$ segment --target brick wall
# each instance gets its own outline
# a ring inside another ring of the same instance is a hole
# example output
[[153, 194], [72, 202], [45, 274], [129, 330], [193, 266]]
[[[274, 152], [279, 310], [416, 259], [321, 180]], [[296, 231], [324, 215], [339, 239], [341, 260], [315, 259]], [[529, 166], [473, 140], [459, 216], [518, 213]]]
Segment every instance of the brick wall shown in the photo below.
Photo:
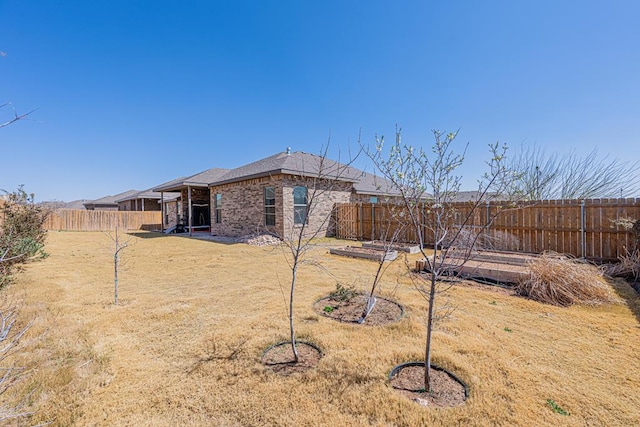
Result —
[[[211, 230], [213, 235], [232, 236], [239, 236], [266, 230], [277, 234], [282, 225], [281, 219], [282, 211], [282, 195], [281, 176], [275, 177], [266, 177], [210, 187], [211, 199]], [[276, 187], [276, 226], [269, 228], [265, 226], [264, 209], [264, 191], [265, 187]], [[215, 200], [216, 194], [222, 194], [221, 222], [216, 224], [216, 204]]]
[[178, 221], [178, 207], [179, 201], [175, 200], [167, 203], [165, 200], [165, 208], [163, 214], [164, 228], [169, 228], [169, 227], [177, 225]]
[[308, 198], [311, 203], [306, 234], [310, 236], [318, 232], [317, 236], [333, 235], [334, 226], [333, 219], [333, 211], [335, 203], [342, 203], [350, 201], [352, 188], [352, 184], [347, 182], [333, 182], [329, 181], [319, 182], [314, 185], [312, 180], [291, 176], [286, 176], [283, 180], [283, 211], [287, 214], [283, 216], [283, 227], [281, 236], [290, 237], [294, 236], [298, 234], [300, 225], [293, 224], [293, 188], [296, 186], [306, 186], [308, 190]]
[[[293, 187], [298, 186], [307, 186], [309, 199], [313, 196], [313, 185], [311, 179], [303, 178], [290, 175], [278, 175], [270, 177], [265, 177], [211, 187], [212, 234], [228, 236], [238, 236], [266, 230], [282, 237], [292, 236], [300, 225], [293, 225]], [[352, 184], [343, 182], [332, 183], [325, 182], [317, 186], [318, 194], [314, 200], [308, 220], [308, 229], [310, 234], [320, 229], [320, 235], [331, 234], [331, 218], [334, 204], [350, 201]], [[275, 187], [276, 195], [276, 227], [266, 227], [264, 211], [264, 187]], [[215, 223], [215, 194], [222, 194], [222, 219], [220, 223]]]

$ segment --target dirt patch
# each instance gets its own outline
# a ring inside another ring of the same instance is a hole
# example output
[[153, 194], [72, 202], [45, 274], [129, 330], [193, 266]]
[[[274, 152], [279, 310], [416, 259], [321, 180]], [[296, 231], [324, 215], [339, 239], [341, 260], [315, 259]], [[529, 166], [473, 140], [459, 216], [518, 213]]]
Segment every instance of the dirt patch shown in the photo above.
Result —
[[[317, 301], [314, 305], [314, 309], [317, 313], [341, 322], [350, 323], [357, 323], [363, 313], [366, 304], [367, 296], [360, 294], [346, 300], [338, 300], [328, 296]], [[390, 300], [377, 296], [375, 305], [363, 324], [366, 325], [377, 326], [392, 323], [400, 320], [404, 313], [402, 306]]]
[[315, 368], [322, 357], [321, 349], [310, 343], [296, 341], [296, 347], [298, 354], [298, 362], [294, 362], [294, 354], [291, 346], [291, 342], [284, 342], [278, 343], [268, 348], [264, 353], [261, 361], [268, 369], [278, 374], [287, 376], [296, 373], [300, 373]]
[[465, 386], [462, 382], [446, 371], [433, 365], [431, 371], [431, 391], [427, 393], [424, 391], [424, 380], [425, 370], [424, 363], [416, 362], [398, 366], [397, 371], [390, 376], [390, 383], [398, 392], [419, 404], [423, 406], [434, 407], [452, 407], [462, 405], [466, 401], [467, 393]]

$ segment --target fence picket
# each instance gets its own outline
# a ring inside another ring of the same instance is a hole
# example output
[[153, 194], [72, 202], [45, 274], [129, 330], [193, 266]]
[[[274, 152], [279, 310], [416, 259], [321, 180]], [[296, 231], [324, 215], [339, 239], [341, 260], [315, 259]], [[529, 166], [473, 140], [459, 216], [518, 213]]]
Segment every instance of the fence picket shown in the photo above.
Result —
[[115, 230], [116, 226], [122, 230], [137, 230], [141, 229], [150, 230], [159, 230], [161, 226], [161, 211], [111, 211], [89, 210], [70, 210], [60, 209], [52, 212], [48, 217], [44, 224], [44, 229], [55, 231], [110, 231]]

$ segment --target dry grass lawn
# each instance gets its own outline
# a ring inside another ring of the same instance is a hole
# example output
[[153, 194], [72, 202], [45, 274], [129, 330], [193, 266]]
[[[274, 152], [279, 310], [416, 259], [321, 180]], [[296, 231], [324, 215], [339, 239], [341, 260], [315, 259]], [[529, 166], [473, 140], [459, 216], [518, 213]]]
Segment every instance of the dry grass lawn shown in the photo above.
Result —
[[[23, 298], [22, 321], [33, 319], [34, 325], [23, 343], [20, 364], [32, 368], [15, 392], [30, 393], [28, 402], [37, 415], [23, 422], [27, 426], [51, 421], [51, 425], [254, 426], [276, 425], [391, 426], [449, 425], [531, 426], [640, 425], [640, 302], [628, 284], [618, 283], [615, 290], [625, 302], [617, 305], [559, 308], [479, 287], [457, 286], [444, 297], [458, 309], [439, 325], [434, 337], [434, 362], [453, 371], [470, 385], [470, 397], [465, 406], [447, 409], [424, 408], [399, 395], [387, 385], [387, 374], [396, 363], [423, 358], [425, 300], [413, 289], [401, 263], [394, 264], [383, 279], [383, 293], [405, 305], [407, 316], [395, 324], [377, 328], [339, 323], [315, 314], [312, 303], [335, 289], [336, 279], [365, 286], [374, 273], [374, 262], [336, 257], [321, 245], [309, 253], [336, 276], [308, 265], [300, 273], [296, 307], [299, 337], [317, 343], [326, 353], [316, 370], [285, 378], [266, 371], [260, 363], [261, 352], [269, 345], [288, 336], [285, 297], [289, 271], [281, 251], [242, 244], [223, 244], [175, 236], [139, 235], [121, 255], [126, 264], [120, 276], [120, 306], [113, 306], [113, 265], [109, 237], [100, 233], [52, 232], [47, 239], [48, 260], [32, 264], [8, 291]], [[571, 415], [556, 414], [547, 403], [549, 398]]]

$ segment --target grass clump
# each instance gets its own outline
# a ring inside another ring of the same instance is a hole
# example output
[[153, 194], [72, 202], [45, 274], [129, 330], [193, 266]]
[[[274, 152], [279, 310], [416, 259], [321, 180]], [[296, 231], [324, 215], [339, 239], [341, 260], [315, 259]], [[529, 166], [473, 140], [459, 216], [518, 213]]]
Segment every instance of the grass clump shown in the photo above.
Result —
[[359, 294], [353, 285], [345, 284], [338, 282], [336, 285], [336, 289], [329, 294], [330, 299], [334, 301], [343, 301], [341, 302], [349, 301], [353, 298]]
[[597, 305], [618, 302], [611, 287], [607, 282], [602, 273], [597, 267], [582, 260], [571, 258], [554, 253], [545, 253], [541, 257], [529, 264], [530, 276], [515, 287], [518, 293], [534, 300], [548, 304], [565, 307], [576, 304], [589, 305]]
[[566, 416], [570, 415], [568, 411], [567, 411], [561, 407], [552, 399], [547, 399], [547, 404], [553, 411], [555, 413]]

